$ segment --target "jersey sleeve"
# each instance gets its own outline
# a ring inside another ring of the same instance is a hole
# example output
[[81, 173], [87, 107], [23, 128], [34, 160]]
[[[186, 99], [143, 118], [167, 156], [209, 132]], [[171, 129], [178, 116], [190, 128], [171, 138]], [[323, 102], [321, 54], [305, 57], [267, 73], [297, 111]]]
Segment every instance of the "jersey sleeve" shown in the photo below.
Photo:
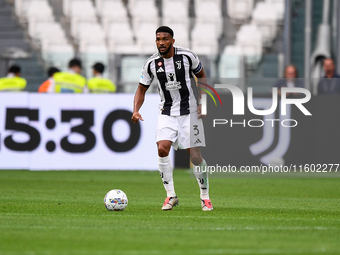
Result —
[[142, 70], [142, 73], [140, 78], [139, 83], [144, 86], [150, 86], [154, 77], [151, 71], [151, 62], [146, 62]]
[[194, 74], [195, 74], [199, 73], [202, 69], [202, 65], [197, 55], [191, 51], [190, 51], [188, 55], [190, 57], [192, 64], [191, 70], [192, 70]]

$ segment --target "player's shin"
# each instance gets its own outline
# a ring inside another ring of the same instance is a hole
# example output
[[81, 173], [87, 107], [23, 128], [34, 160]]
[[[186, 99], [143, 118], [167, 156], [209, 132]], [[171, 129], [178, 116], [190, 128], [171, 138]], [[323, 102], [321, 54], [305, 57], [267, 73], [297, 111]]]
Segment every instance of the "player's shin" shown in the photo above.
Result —
[[206, 170], [207, 165], [204, 159], [203, 160], [200, 165], [197, 166], [193, 165], [193, 171], [196, 178], [199, 186], [200, 188], [200, 195], [201, 199], [209, 199], [209, 186], [208, 173]]
[[159, 157], [158, 161], [159, 166], [159, 170], [163, 183], [163, 185], [167, 193], [167, 197], [174, 197], [176, 196], [174, 188], [173, 175], [173, 168], [169, 155], [165, 157]]

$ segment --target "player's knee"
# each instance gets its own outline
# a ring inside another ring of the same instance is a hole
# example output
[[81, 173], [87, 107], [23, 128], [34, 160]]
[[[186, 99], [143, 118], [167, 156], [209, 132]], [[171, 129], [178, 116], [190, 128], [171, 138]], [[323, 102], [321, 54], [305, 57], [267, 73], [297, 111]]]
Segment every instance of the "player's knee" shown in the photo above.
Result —
[[193, 151], [190, 154], [190, 158], [191, 162], [195, 165], [199, 165], [203, 160], [201, 154], [199, 153], [197, 153]]
[[164, 157], [168, 156], [169, 152], [169, 149], [167, 148], [161, 144], [159, 145], [158, 146], [158, 153], [159, 157]]
[[202, 162], [202, 158], [197, 156], [195, 157], [191, 157], [191, 162], [195, 165], [197, 166], [198, 165]]

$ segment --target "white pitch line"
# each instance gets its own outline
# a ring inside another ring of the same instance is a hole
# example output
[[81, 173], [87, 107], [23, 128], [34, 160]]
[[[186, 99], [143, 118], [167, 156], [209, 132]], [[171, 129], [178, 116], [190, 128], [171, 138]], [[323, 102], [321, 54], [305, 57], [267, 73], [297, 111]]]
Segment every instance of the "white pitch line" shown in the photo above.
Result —
[[251, 226], [237, 227], [233, 226], [221, 227], [203, 228], [199, 227], [195, 228], [196, 227], [183, 227], [185, 228], [179, 227], [135, 227], [131, 226], [127, 227], [125, 226], [121, 227], [105, 226], [64, 226], [66, 225], [55, 226], [51, 225], [47, 226], [43, 225], [39, 226], [10, 226], [0, 225], [0, 229], [113, 229], [136, 230], [178, 230], [201, 231], [250, 231], [273, 230], [284, 230], [288, 231], [293, 230], [337, 230], [340, 228], [333, 227], [315, 226], [293, 227], [282, 226], [274, 227], [261, 227]]
[[[170, 215], [166, 212], [162, 215], [138, 215], [138, 217], [151, 218], [184, 218], [207, 219], [220, 219], [218, 220], [224, 219], [229, 220], [227, 219], [238, 220], [236, 219], [243, 220], [260, 220], [258, 221], [265, 220], [274, 220], [295, 221], [316, 221], [320, 220], [325, 221], [340, 221], [340, 219], [315, 218], [285, 218], [265, 217], [261, 218], [257, 217], [245, 217], [225, 216], [224, 218], [220, 216], [213, 216], [205, 215], [207, 216], [195, 215]], [[119, 212], [113, 212], [113, 214], [106, 214], [91, 216], [93, 215], [81, 214], [66, 214], [62, 217], [80, 217], [85, 216], [87, 217], [92, 216], [93, 218], [102, 217], [112, 217], [114, 213], [114, 217], [136, 217], [136, 215], [126, 214]], [[45, 217], [50, 218], [50, 216], [55, 216], [55, 214], [39, 214], [17, 213], [0, 213], [0, 218], [3, 214], [3, 216], [32, 216], [41, 217], [41, 216]]]
[[[339, 253], [340, 250], [328, 250], [327, 248], [315, 249], [310, 249], [306, 250], [300, 249], [296, 250], [290, 249], [270, 249], [272, 248], [264, 249], [230, 249], [197, 249], [191, 250], [167, 249], [165, 253], [170, 255], [187, 254], [244, 254], [307, 254], [321, 254], [328, 253], [326, 254], [335, 253]], [[13, 251], [5, 252], [0, 252], [0, 255], [30, 255], [43, 254], [47, 255], [62, 254], [64, 253], [68, 254], [85, 255], [111, 255], [113, 251], [85, 251], [78, 250], [74, 251], [58, 251], [60, 252], [52, 251], [38, 251], [40, 252], [32, 251], [17, 252]], [[145, 255], [158, 254], [165, 254], [164, 250], [144, 250], [140, 249], [138, 250], [114, 250], [118, 253], [124, 255], [140, 255], [147, 254]]]

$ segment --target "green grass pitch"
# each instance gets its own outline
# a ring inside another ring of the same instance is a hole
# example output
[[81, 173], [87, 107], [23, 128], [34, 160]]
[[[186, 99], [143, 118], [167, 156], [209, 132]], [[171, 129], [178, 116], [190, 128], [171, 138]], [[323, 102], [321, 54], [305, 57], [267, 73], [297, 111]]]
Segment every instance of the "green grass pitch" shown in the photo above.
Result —
[[[213, 212], [201, 212], [198, 186], [187, 170], [176, 170], [174, 174], [176, 191], [179, 198], [179, 205], [171, 211], [161, 211], [161, 206], [166, 196], [158, 172], [136, 171], [60, 171], [54, 172], [0, 171], [0, 255], [37, 255], [74, 254], [78, 255], [141, 254], [330, 254], [340, 254], [340, 179], [264, 179], [210, 178], [210, 195], [214, 208]], [[110, 212], [105, 209], [103, 201], [105, 193], [114, 188], [122, 189], [127, 195], [129, 200], [128, 206], [124, 212]]]

